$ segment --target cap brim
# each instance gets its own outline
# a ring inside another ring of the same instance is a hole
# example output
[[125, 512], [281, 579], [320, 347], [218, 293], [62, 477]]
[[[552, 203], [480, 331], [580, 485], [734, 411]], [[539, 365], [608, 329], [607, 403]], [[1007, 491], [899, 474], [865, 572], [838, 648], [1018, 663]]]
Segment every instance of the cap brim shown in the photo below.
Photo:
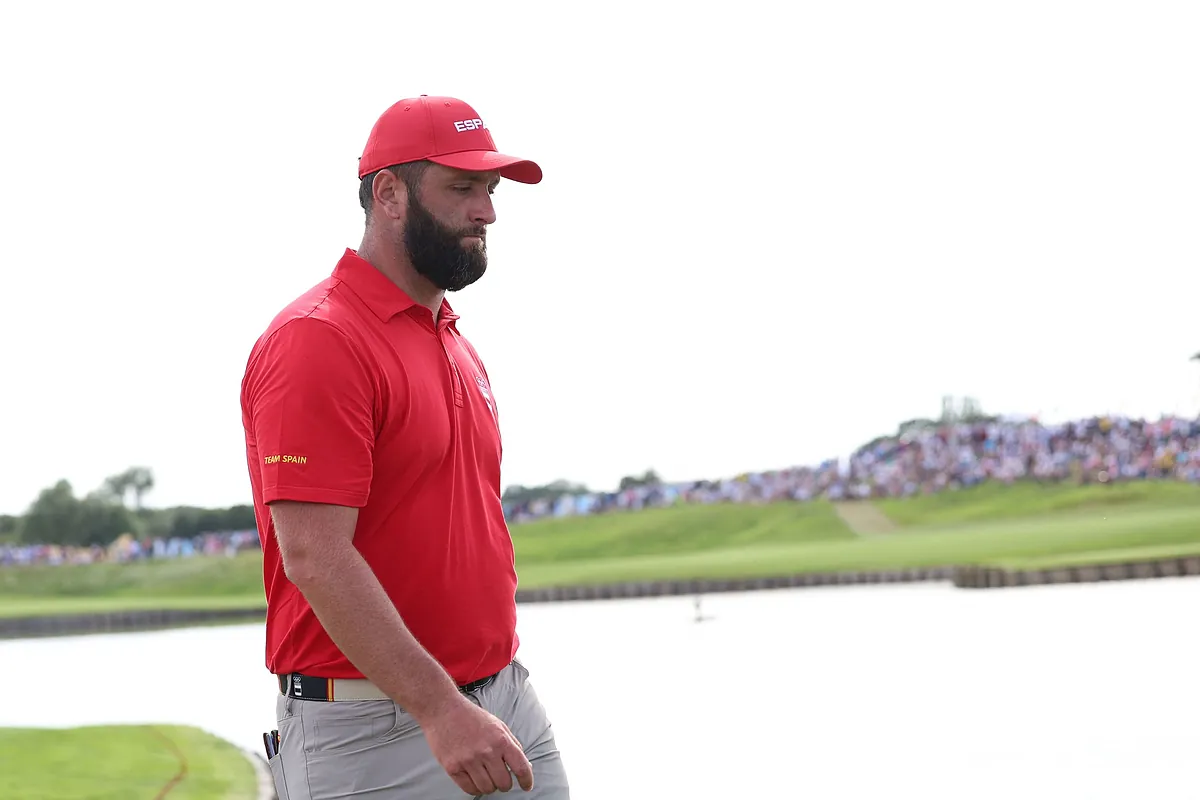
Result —
[[427, 160], [447, 167], [468, 171], [498, 171], [503, 178], [527, 184], [538, 184], [542, 179], [542, 172], [540, 167], [532, 161], [485, 150], [475, 150], [431, 157]]

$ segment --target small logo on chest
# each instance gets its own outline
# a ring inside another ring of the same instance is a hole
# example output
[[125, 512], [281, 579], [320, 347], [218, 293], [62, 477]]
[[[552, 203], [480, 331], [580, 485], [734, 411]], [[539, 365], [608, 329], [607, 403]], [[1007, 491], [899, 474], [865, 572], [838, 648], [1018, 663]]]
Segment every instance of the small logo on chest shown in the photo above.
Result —
[[475, 380], [480, 391], [491, 413], [495, 416], [495, 410], [490, 392], [489, 386], [483, 377], [479, 375], [475, 375]]

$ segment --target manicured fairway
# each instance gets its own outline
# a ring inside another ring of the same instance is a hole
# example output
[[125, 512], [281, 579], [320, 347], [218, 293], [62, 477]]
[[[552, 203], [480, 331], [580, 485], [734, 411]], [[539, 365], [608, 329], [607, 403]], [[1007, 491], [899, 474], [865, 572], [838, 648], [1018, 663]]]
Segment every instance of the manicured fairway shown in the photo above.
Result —
[[[1179, 483], [1144, 482], [1091, 487], [989, 484], [966, 490], [904, 500], [879, 500], [875, 506], [898, 526], [888, 533], [859, 537], [848, 529], [829, 502], [692, 506], [533, 522], [512, 526], [522, 588], [619, 581], [781, 575], [793, 573], [977, 564], [1051, 566], [1129, 559], [1140, 553], [1148, 558], [1200, 554], [1200, 487]], [[249, 553], [232, 558], [218, 557], [136, 563], [0, 569], [0, 617], [147, 609], [263, 608], [260, 555]]]

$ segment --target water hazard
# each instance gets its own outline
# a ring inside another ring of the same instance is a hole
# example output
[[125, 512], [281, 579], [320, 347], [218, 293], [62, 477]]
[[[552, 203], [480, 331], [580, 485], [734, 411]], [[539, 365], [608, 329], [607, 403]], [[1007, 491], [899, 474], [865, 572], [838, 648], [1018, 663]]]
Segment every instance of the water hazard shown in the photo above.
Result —
[[[551, 714], [578, 800], [610, 798], [869, 798], [900, 795], [930, 798], [1182, 798], [1195, 796], [1193, 760], [1198, 747], [1200, 648], [1189, 624], [1200, 601], [1200, 578], [966, 592], [939, 585], [811, 589], [707, 596], [698, 622], [691, 597], [521, 606], [522, 655]], [[0, 642], [0, 678], [9, 689], [0, 703], [0, 726], [69, 726], [95, 723], [154, 722], [194, 724], [256, 751], [273, 721], [275, 683], [263, 668], [261, 629], [257, 624], [156, 632]]]

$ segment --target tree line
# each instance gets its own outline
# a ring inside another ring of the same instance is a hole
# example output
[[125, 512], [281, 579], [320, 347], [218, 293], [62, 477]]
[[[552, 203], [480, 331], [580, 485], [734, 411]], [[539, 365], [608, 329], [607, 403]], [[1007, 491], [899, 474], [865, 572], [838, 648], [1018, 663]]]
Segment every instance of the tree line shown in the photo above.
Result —
[[[184, 506], [162, 509], [145, 508], [144, 501], [155, 485], [153, 473], [148, 467], [131, 467], [125, 471], [108, 477], [99, 487], [83, 496], [77, 496], [69, 481], [63, 479], [42, 491], [23, 515], [0, 515], [0, 543], [33, 544], [52, 544], [68, 546], [107, 546], [124, 534], [140, 538], [191, 538], [201, 534], [256, 529], [253, 506], [248, 504], [215, 509]], [[558, 480], [542, 486], [513, 485], [506, 488], [502, 497], [505, 503], [518, 505], [543, 499], [553, 501], [561, 496], [588, 493], [586, 485], [565, 480]], [[661, 479], [653, 469], [641, 474], [621, 478], [619, 489], [661, 484]]]
[[154, 473], [147, 467], [131, 467], [123, 472], [110, 476], [96, 489], [79, 498], [70, 482], [62, 480], [42, 491], [23, 515], [0, 515], [0, 541], [22, 544], [52, 544], [74, 546], [108, 545], [124, 534], [141, 538], [190, 538], [206, 533], [256, 529], [252, 505], [236, 505], [228, 508], [210, 509], [185, 506], [161, 509], [144, 508], [144, 500], [154, 487]]
[[[544, 500], [552, 502], [563, 496], [588, 494], [592, 491], [584, 484], [561, 479], [544, 485], [538, 486], [511, 485], [504, 490], [502, 500], [505, 504], [517, 505]], [[648, 469], [643, 474], [626, 476], [621, 479], [618, 486], [619, 491], [641, 486], [654, 486], [663, 484], [662, 479], [654, 469]]]

